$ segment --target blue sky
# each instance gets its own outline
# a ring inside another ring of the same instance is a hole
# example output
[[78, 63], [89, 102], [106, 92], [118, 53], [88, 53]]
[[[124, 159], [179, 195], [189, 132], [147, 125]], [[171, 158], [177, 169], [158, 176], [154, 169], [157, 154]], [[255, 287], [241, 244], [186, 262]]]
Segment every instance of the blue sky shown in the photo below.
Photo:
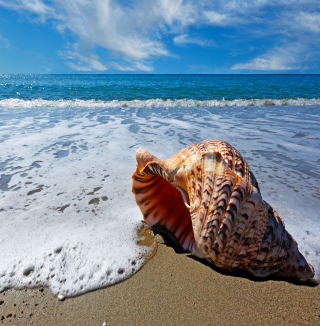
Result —
[[180, 0], [0, 0], [0, 73], [320, 73], [320, 0], [315, 0]]

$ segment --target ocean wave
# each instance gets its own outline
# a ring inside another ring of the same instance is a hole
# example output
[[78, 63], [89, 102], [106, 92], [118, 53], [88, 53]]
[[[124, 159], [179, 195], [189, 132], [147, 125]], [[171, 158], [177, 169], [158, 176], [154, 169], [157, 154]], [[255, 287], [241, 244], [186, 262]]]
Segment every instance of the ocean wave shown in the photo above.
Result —
[[9, 99], [0, 100], [0, 107], [21, 108], [55, 107], [63, 108], [64, 107], [72, 107], [76, 108], [89, 107], [95, 108], [108, 107], [159, 107], [163, 108], [170, 107], [225, 107], [262, 106], [301, 106], [320, 105], [320, 98], [306, 99], [307, 98], [287, 99], [271, 99], [267, 98], [263, 99], [243, 99], [225, 100], [224, 98], [220, 100], [215, 99], [209, 100], [183, 99], [161, 99], [161, 98], [142, 100], [114, 100], [110, 101], [94, 100], [95, 99], [87, 100], [78, 99], [66, 100], [62, 99], [56, 100], [35, 99], [29, 100], [11, 98]]

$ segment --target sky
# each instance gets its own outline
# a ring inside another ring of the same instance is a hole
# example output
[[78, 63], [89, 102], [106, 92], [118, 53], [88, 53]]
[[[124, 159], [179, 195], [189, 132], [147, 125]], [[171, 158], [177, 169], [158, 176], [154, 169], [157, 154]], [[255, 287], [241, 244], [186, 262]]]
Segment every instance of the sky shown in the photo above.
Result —
[[127, 0], [0, 0], [0, 73], [165, 73], [207, 73], [320, 73], [320, 0]]

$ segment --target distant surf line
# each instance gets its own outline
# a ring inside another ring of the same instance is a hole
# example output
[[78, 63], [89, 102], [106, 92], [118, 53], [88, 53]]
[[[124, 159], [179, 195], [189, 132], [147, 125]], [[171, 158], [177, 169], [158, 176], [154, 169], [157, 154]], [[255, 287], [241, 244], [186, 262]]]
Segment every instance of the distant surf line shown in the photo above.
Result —
[[26, 108], [57, 107], [61, 108], [66, 107], [83, 108], [93, 107], [91, 108], [111, 107], [143, 107], [148, 108], [157, 107], [161, 108], [172, 107], [238, 107], [252, 106], [254, 107], [267, 106], [302, 106], [320, 105], [320, 98], [314, 98], [310, 99], [306, 98], [276, 99], [267, 98], [261, 99], [235, 99], [231, 100], [221, 99], [202, 100], [192, 99], [166, 99], [158, 98], [142, 100], [137, 99], [133, 100], [115, 100], [107, 101], [91, 99], [90, 100], [76, 99], [70, 99], [48, 100], [39, 98], [30, 100], [11, 98], [8, 99], [0, 100], [0, 107], [15, 108]]

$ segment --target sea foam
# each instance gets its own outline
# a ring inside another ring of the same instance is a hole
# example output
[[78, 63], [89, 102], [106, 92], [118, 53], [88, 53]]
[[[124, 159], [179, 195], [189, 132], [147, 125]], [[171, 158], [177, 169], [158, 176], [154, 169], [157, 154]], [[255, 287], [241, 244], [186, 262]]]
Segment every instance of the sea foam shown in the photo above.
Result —
[[49, 121], [44, 117], [35, 124], [38, 117], [10, 127], [10, 136], [1, 145], [1, 164], [2, 170], [0, 185], [2, 192], [0, 202], [0, 218], [1, 222], [0, 241], [0, 289], [31, 287], [42, 285], [49, 286], [53, 293], [71, 296], [116, 283], [135, 273], [143, 264], [148, 248], [137, 245], [137, 231], [140, 226], [142, 217], [131, 193], [131, 175], [135, 167], [134, 148], [127, 152], [127, 139], [129, 135], [119, 122], [109, 122], [107, 129], [103, 124], [93, 127], [90, 119], [82, 118], [72, 121], [56, 121], [53, 126], [42, 129], [38, 127]]
[[0, 107], [22, 108], [54, 107], [93, 108], [99, 108], [103, 107], [107, 108], [130, 107], [148, 107], [150, 108], [159, 107], [218, 107], [261, 106], [301, 106], [320, 105], [320, 98], [315, 98], [311, 99], [305, 98], [281, 99], [273, 99], [269, 98], [261, 99], [235, 99], [231, 100], [221, 99], [204, 100], [188, 99], [174, 99], [176, 100], [158, 98], [143, 100], [114, 100], [110, 101], [94, 100], [84, 100], [80, 99], [64, 100], [65, 99], [55, 100], [36, 99], [28, 100], [12, 98], [8, 99], [0, 100]]
[[71, 296], [116, 283], [135, 273], [143, 264], [148, 249], [137, 245], [137, 230], [140, 226], [142, 217], [131, 192], [131, 175], [135, 169], [135, 152], [139, 145], [164, 160], [188, 145], [206, 139], [224, 139], [237, 148], [249, 163], [259, 183], [263, 198], [274, 207], [283, 219], [287, 229], [298, 243], [299, 249], [316, 270], [316, 279], [320, 280], [320, 218], [319, 211], [320, 189], [320, 146], [320, 107], [289, 107], [223, 108], [206, 107], [160, 108], [153, 110], [146, 108], [49, 108], [1, 108], [0, 141], [1, 150], [0, 171], [0, 289], [31, 287], [41, 285], [49, 286], [54, 294]]

